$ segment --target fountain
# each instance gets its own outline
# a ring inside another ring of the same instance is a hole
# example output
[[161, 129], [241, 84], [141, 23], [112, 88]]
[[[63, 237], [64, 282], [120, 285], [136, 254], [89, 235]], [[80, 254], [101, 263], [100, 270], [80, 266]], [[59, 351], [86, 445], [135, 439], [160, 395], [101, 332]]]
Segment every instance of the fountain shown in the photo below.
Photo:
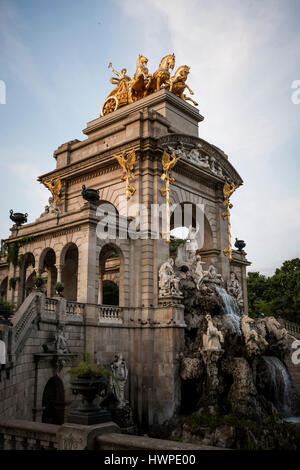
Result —
[[[240, 429], [240, 433], [250, 446], [247, 424], [243, 430], [241, 423], [253, 423], [257, 433], [254, 444], [255, 448], [264, 448], [269, 446], [271, 442], [279, 442], [285, 433], [267, 423], [272, 420], [291, 418], [295, 401], [295, 393], [284, 361], [288, 351], [287, 332], [274, 317], [253, 319], [243, 312], [244, 305], [237, 276], [232, 272], [225, 288], [225, 283], [214, 267], [210, 266], [207, 272], [203, 270], [200, 254], [184, 263], [183, 270], [184, 248], [180, 247], [179, 258], [172, 263], [170, 276], [179, 280], [178, 286], [185, 309], [185, 348], [180, 355], [180, 374], [182, 386], [181, 410], [179, 414], [183, 439], [188, 440], [198, 438], [198, 442], [213, 445], [220, 441], [215, 436], [223, 433], [229, 421]], [[230, 430], [230, 439], [221, 441], [223, 446], [235, 447], [244, 446], [236, 432], [234, 439]], [[206, 435], [207, 422], [211, 427], [211, 422], [215, 423], [215, 434]], [[178, 432], [178, 414], [175, 418], [177, 436]], [[289, 443], [294, 446], [293, 436], [291, 434]], [[222, 430], [216, 426], [218, 422], [223, 426]], [[275, 428], [278, 435], [274, 438]]]

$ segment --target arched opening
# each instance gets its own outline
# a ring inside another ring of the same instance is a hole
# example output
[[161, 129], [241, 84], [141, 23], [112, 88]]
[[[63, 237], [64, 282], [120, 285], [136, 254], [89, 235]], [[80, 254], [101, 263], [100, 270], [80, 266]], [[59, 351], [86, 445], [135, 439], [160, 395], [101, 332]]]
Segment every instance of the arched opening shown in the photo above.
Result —
[[119, 305], [119, 289], [118, 285], [114, 282], [109, 280], [103, 280], [102, 299], [102, 304], [107, 305]]
[[60, 425], [64, 423], [65, 401], [65, 395], [63, 383], [59, 377], [55, 376], [48, 380], [43, 393], [42, 402], [43, 409], [42, 420], [43, 423], [53, 424]]
[[99, 256], [99, 277], [98, 300], [98, 304], [113, 305], [123, 305], [123, 259], [122, 254], [119, 248], [112, 244], [107, 244], [102, 249]]
[[4, 302], [8, 301], [7, 300], [8, 281], [8, 277], [7, 277], [5, 278], [4, 278], [0, 285], [0, 300]]
[[25, 284], [25, 297], [26, 297], [34, 290], [35, 284], [35, 280], [34, 280], [36, 272], [34, 270], [27, 278]]
[[28, 295], [26, 291], [26, 280], [34, 273], [35, 261], [34, 255], [29, 252], [22, 255], [21, 254], [20, 273], [20, 282], [19, 299], [19, 303], [22, 303]]
[[46, 287], [47, 295], [49, 298], [55, 294], [55, 287], [57, 280], [57, 269], [55, 265], [56, 263], [56, 256], [55, 251], [51, 248], [47, 248], [41, 257], [40, 264], [40, 269], [42, 273], [42, 277], [44, 278]]
[[76, 301], [77, 299], [77, 294], [78, 272], [78, 247], [73, 243], [68, 244], [63, 251], [62, 258], [62, 282], [64, 285], [64, 296], [67, 300]]

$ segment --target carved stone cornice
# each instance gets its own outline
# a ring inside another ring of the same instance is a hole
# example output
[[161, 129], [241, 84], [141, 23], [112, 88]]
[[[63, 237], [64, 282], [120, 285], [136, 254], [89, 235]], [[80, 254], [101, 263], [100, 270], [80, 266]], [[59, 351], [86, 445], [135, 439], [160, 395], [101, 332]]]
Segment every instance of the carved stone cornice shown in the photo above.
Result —
[[[234, 182], [237, 187], [243, 184], [243, 180], [228, 160], [228, 156], [219, 148], [197, 137], [177, 133], [164, 136], [158, 139], [158, 146], [170, 152], [173, 148], [177, 157], [181, 157], [174, 171], [180, 171], [180, 167], [185, 166], [189, 177], [195, 179], [197, 174], [201, 174], [207, 177], [216, 183], [224, 182], [226, 179]], [[195, 170], [191, 171], [192, 167]]]

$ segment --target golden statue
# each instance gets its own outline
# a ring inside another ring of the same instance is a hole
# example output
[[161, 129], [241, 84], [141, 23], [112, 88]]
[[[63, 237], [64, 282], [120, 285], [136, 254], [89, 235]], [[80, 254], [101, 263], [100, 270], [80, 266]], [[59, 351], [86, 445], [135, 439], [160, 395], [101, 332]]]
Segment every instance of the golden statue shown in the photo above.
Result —
[[168, 54], [161, 59], [158, 69], [153, 74], [150, 74], [147, 65], [149, 60], [144, 56], [139, 54], [136, 64], [136, 71], [132, 79], [126, 75], [127, 71], [124, 67], [120, 73], [113, 69], [111, 62], [108, 66], [116, 76], [110, 79], [111, 83], [117, 85], [115, 89], [110, 93], [102, 105], [101, 116], [104, 116], [118, 109], [123, 106], [134, 102], [162, 89], [167, 89], [181, 99], [185, 101], [191, 101], [196, 107], [198, 104], [184, 93], [185, 88], [193, 95], [194, 93], [186, 83], [190, 68], [185, 65], [179, 67], [173, 77], [170, 77], [170, 70], [173, 70], [175, 65], [175, 54]]
[[148, 82], [145, 88], [145, 94], [148, 95], [161, 89], [163, 84], [167, 83], [170, 78], [170, 74], [169, 69], [173, 70], [175, 63], [175, 54], [170, 54], [162, 58], [157, 71], [155, 71], [151, 78]]
[[223, 251], [226, 257], [228, 255], [230, 263], [232, 261], [232, 257], [231, 236], [231, 231], [230, 214], [230, 210], [233, 206], [229, 201], [230, 198], [233, 193], [237, 188], [237, 187], [233, 182], [229, 184], [226, 180], [224, 185], [223, 190], [224, 199], [223, 204], [226, 208], [226, 211], [222, 213], [222, 215], [223, 219], [227, 218], [228, 230], [228, 249], [224, 249]]
[[117, 77], [110, 77], [110, 83], [118, 85], [108, 96], [104, 102], [102, 106], [101, 115], [103, 116], [115, 110], [124, 105], [128, 104], [128, 86], [131, 79], [130, 77], [126, 75], [128, 69], [123, 68], [120, 73], [115, 70], [112, 66], [111, 61], [108, 66]]
[[164, 150], [162, 157], [162, 163], [163, 171], [161, 178], [165, 183], [165, 188], [161, 188], [160, 191], [161, 195], [166, 198], [166, 232], [164, 233], [166, 236], [166, 243], [170, 244], [170, 184], [173, 184], [175, 180], [174, 178], [170, 177], [170, 171], [175, 165], [179, 159], [172, 152], [171, 156]]
[[52, 193], [54, 200], [54, 204], [56, 208], [59, 203], [60, 203], [62, 195], [61, 191], [62, 187], [61, 181], [59, 177], [58, 179], [53, 178], [46, 182], [45, 180], [44, 184], [50, 191]]
[[126, 155], [126, 152], [123, 152], [121, 156], [114, 156], [114, 158], [118, 160], [119, 165], [123, 168], [125, 174], [121, 177], [121, 181], [126, 181], [126, 197], [128, 201], [131, 197], [132, 197], [136, 190], [131, 184], [130, 186], [130, 179], [134, 177], [134, 164], [136, 160], [135, 150], [134, 149]]
[[169, 79], [167, 83], [167, 87], [170, 91], [183, 100], [188, 101], [188, 100], [192, 102], [195, 106], [198, 106], [198, 103], [193, 100], [189, 97], [188, 97], [184, 94], [184, 90], [187, 88], [189, 92], [193, 95], [194, 93], [189, 86], [185, 83], [187, 79], [190, 69], [191, 68], [186, 65], [184, 65], [179, 67], [176, 71], [174, 76]]
[[136, 71], [134, 76], [130, 83], [129, 88], [128, 103], [131, 103], [140, 99], [144, 97], [146, 92], [146, 87], [152, 76], [149, 73], [148, 69], [145, 65], [148, 63], [148, 59], [139, 53], [136, 65]]

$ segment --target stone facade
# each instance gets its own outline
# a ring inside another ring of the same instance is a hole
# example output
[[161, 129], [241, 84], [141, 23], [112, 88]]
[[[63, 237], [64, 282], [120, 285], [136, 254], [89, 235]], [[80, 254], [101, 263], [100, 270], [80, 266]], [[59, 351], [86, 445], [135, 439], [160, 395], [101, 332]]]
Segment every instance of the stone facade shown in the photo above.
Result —
[[[112, 204], [117, 212], [117, 220], [127, 229], [126, 215], [131, 216], [135, 204], [144, 204], [149, 214], [141, 214], [141, 222], [148, 220], [152, 204], [163, 204], [164, 200], [159, 190], [163, 187], [161, 161], [163, 150], [173, 149], [182, 156], [173, 170], [175, 182], [171, 189], [171, 204], [176, 205], [187, 203], [204, 205], [203, 230], [200, 252], [206, 270], [212, 263], [227, 282], [233, 269], [243, 289], [244, 305], [247, 311], [246, 260], [244, 253], [234, 251], [231, 265], [222, 252], [228, 245], [227, 221], [222, 218], [223, 207], [223, 187], [226, 178], [240, 187], [242, 180], [221, 150], [198, 137], [198, 123], [204, 119], [195, 108], [167, 91], [163, 90], [88, 123], [83, 132], [88, 136], [84, 141], [73, 140], [62, 145], [53, 153], [57, 169], [39, 177], [39, 182], [46, 182], [53, 178], [62, 180], [62, 192], [59, 213], [50, 210], [43, 213], [35, 222], [27, 224], [18, 229], [14, 225], [7, 243], [12, 244], [30, 236], [35, 236], [18, 251], [25, 256], [20, 266], [7, 265], [5, 256], [0, 259], [0, 294], [19, 308], [16, 315], [19, 320], [28, 310], [28, 294], [33, 288], [31, 281], [34, 273], [46, 276], [46, 298], [51, 305], [56, 281], [64, 283], [68, 309], [82, 309], [82, 324], [65, 321], [72, 353], [89, 352], [94, 360], [103, 365], [110, 364], [116, 353], [122, 353], [130, 370], [127, 394], [138, 422], [145, 426], [162, 422], [171, 416], [180, 403], [180, 386], [178, 357], [184, 346], [184, 324], [183, 306], [171, 300], [161, 306], [158, 293], [158, 276], [160, 265], [169, 258], [169, 248], [164, 239], [150, 239], [151, 231], [149, 227], [142, 232], [139, 239], [111, 237], [105, 240], [97, 237], [97, 207], [84, 201], [81, 195], [82, 185], [100, 190], [100, 203]], [[9, 417], [39, 420], [43, 392], [47, 381], [56, 374], [47, 358], [39, 357], [41, 346], [55, 326], [55, 322], [43, 319], [38, 328], [34, 322], [19, 355], [1, 370], [1, 393], [0, 414]], [[120, 179], [122, 172], [114, 156], [134, 148], [137, 157], [134, 184], [136, 192], [126, 205], [125, 184]], [[119, 309], [101, 305], [101, 288], [103, 280], [112, 280], [119, 286]], [[67, 394], [66, 403], [70, 400], [68, 379], [64, 367], [58, 374], [62, 381]], [[118, 270], [114, 269], [114, 263], [103, 261], [113, 252], [118, 255]], [[19, 279], [15, 288], [9, 288], [9, 281], [12, 277]], [[102, 267], [110, 264], [109, 270]]]

